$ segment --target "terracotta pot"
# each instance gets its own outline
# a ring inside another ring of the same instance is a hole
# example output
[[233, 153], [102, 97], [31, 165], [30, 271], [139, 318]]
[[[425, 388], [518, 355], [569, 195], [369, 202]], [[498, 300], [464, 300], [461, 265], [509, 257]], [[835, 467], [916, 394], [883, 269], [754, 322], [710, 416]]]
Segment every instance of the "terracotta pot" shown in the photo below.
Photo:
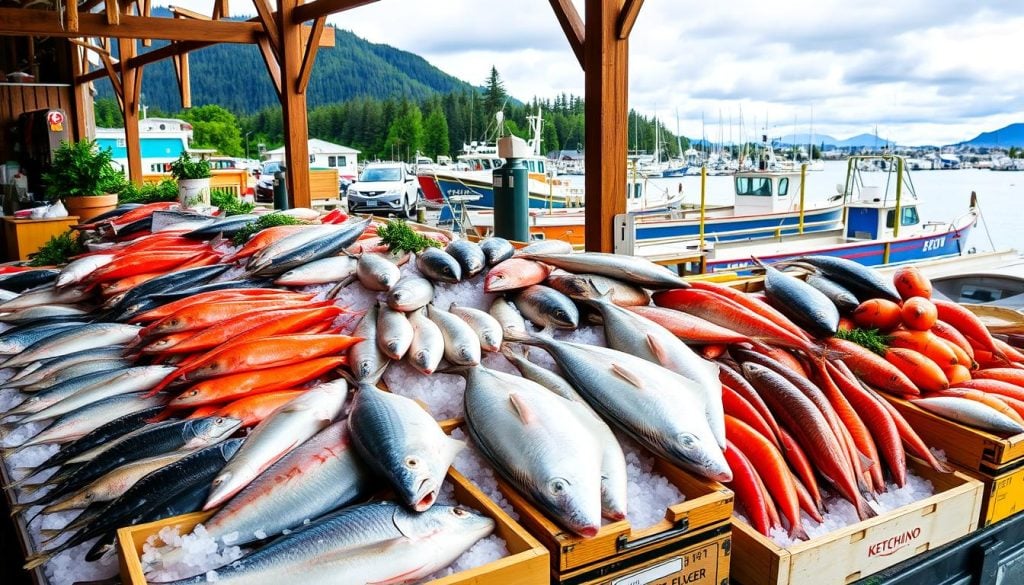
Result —
[[112, 210], [116, 207], [118, 200], [117, 194], [106, 194], [94, 196], [83, 196], [63, 197], [64, 204], [70, 216], [78, 216], [80, 223], [86, 223], [94, 217], [106, 212]]

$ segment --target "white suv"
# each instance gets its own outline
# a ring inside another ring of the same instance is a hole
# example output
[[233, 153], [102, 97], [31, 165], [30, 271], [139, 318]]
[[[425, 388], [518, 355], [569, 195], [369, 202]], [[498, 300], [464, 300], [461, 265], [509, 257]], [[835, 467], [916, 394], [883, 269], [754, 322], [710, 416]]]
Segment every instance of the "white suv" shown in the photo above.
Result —
[[418, 206], [418, 194], [419, 190], [417, 177], [409, 171], [405, 163], [368, 163], [356, 181], [347, 188], [348, 208], [350, 212], [380, 210], [399, 213], [408, 219], [415, 217]]

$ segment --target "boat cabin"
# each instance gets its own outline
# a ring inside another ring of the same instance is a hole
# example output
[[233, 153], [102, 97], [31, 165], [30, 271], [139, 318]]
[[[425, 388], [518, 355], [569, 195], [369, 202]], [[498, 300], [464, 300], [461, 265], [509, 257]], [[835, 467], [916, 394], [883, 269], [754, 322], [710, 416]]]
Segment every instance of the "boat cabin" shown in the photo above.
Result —
[[763, 171], [746, 171], [737, 173], [734, 178], [735, 200], [734, 204], [737, 215], [779, 213], [792, 211], [798, 206], [801, 176], [799, 172]]
[[[846, 236], [852, 239], [872, 240], [882, 238], [893, 237], [897, 213], [895, 200], [877, 200], [859, 200], [851, 202], [847, 205]], [[922, 224], [915, 201], [900, 206], [899, 213], [900, 230], [916, 229]]]

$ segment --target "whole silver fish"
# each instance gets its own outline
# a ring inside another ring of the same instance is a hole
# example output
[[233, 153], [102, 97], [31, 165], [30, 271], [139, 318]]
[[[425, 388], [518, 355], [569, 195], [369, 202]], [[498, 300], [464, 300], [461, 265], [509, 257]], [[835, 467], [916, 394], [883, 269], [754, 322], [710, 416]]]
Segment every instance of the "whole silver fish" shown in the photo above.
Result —
[[27, 323], [38, 320], [59, 317], [84, 317], [90, 312], [76, 305], [53, 304], [55, 305], [39, 305], [0, 314], [0, 322], [16, 324]]
[[339, 226], [331, 224], [324, 225], [312, 225], [288, 234], [252, 256], [246, 266], [247, 270], [254, 272], [268, 265], [274, 257], [282, 256], [320, 238], [331, 234], [339, 230]]
[[22, 392], [35, 392], [43, 390], [61, 382], [87, 374], [104, 371], [121, 370], [131, 367], [134, 362], [125, 358], [114, 358], [87, 361], [71, 365], [49, 376], [44, 380], [22, 387]]
[[124, 371], [115, 370], [96, 372], [85, 374], [57, 383], [50, 387], [37, 391], [30, 395], [22, 402], [5, 414], [8, 416], [26, 415], [39, 412], [62, 401], [80, 392], [99, 386], [103, 386], [121, 376]]
[[113, 345], [92, 349], [88, 349], [54, 358], [36, 361], [23, 367], [20, 372], [3, 385], [10, 387], [22, 387], [37, 383], [52, 374], [77, 364], [98, 359], [120, 359], [124, 353], [124, 347], [120, 345]]
[[10, 358], [1, 364], [0, 367], [10, 367], [22, 365], [41, 359], [56, 357], [88, 349], [92, 349], [109, 345], [116, 345], [128, 343], [137, 337], [141, 327], [133, 325], [117, 323], [95, 323], [63, 331], [34, 344], [21, 353]]
[[119, 375], [103, 383], [84, 388], [46, 408], [23, 418], [19, 422], [24, 423], [47, 419], [62, 415], [102, 399], [121, 394], [127, 394], [149, 390], [155, 386], [162, 380], [177, 370], [174, 366], [159, 366], [139, 366], [122, 370]]
[[13, 299], [0, 303], [0, 312], [15, 311], [43, 305], [71, 305], [91, 298], [93, 296], [82, 288], [66, 288], [62, 289], [46, 288], [30, 292], [26, 292]]
[[[219, 541], [231, 540], [227, 544], [242, 545], [301, 526], [304, 521], [316, 519], [327, 513], [367, 496], [377, 485], [370, 470], [355, 453], [346, 421], [342, 420], [328, 426], [271, 466], [244, 489], [231, 499], [203, 524], [208, 536]], [[175, 564], [184, 553], [180, 548], [163, 556], [164, 566]], [[236, 538], [224, 539], [234, 534]]]
[[408, 320], [413, 329], [413, 339], [406, 356], [410, 364], [419, 371], [428, 375], [433, 373], [437, 368], [446, 350], [444, 335], [438, 325], [428, 318], [425, 309], [421, 308], [408, 313]]
[[[253, 275], [275, 275], [316, 260], [334, 256], [342, 252], [359, 238], [369, 224], [370, 218], [359, 220], [351, 221], [338, 225], [331, 225], [334, 229], [293, 249], [278, 255], [262, 257], [250, 270]], [[297, 235], [293, 234], [285, 237], [285, 239]]]
[[452, 303], [449, 308], [449, 312], [465, 321], [473, 330], [478, 337], [480, 347], [485, 351], [495, 352], [500, 350], [503, 337], [503, 332], [501, 324], [487, 312], [470, 307], [463, 307]]
[[689, 402], [693, 394], [679, 389], [694, 382], [663, 367], [627, 353], [602, 347], [559, 341], [546, 335], [538, 334], [518, 341], [542, 347], [550, 353], [572, 385], [602, 417], [655, 453], [663, 457], [673, 464], [713, 480], [729, 482], [733, 475], [707, 421], [704, 407], [695, 408]]
[[579, 325], [579, 312], [572, 300], [552, 288], [542, 285], [532, 285], [514, 294], [513, 300], [520, 313], [538, 327], [545, 328], [550, 326], [559, 328], [574, 329]]
[[524, 319], [518, 308], [512, 303], [508, 302], [504, 297], [498, 296], [492, 303], [489, 309], [489, 313], [500, 325], [504, 336], [527, 333], [526, 324]]
[[407, 352], [412, 342], [414, 334], [413, 328], [405, 313], [391, 308], [383, 303], [378, 304], [378, 315], [376, 324], [377, 334], [376, 338], [379, 349], [388, 357], [395, 360], [400, 360]]
[[0, 354], [11, 355], [20, 353], [40, 340], [48, 338], [58, 331], [85, 325], [85, 322], [63, 322], [61, 323], [50, 323], [34, 326], [8, 333], [0, 334]]
[[[323, 518], [273, 542], [217, 571], [217, 581], [223, 585], [279, 585], [300, 577], [305, 585], [328, 585], [340, 583], [410, 583], [419, 581], [447, 566], [478, 541], [491, 533], [495, 525], [493, 520], [464, 507], [437, 506], [423, 513], [412, 513], [391, 502], [376, 502], [347, 508]], [[205, 574], [171, 583], [175, 585], [206, 583]]]
[[459, 239], [451, 242], [446, 248], [446, 252], [456, 259], [460, 266], [462, 273], [462, 279], [470, 278], [477, 275], [485, 268], [486, 262], [486, 257], [480, 246], [474, 242], [463, 239]]
[[808, 273], [805, 278], [805, 282], [825, 294], [836, 306], [842, 312], [848, 312], [853, 310], [860, 304], [855, 294], [845, 287], [834, 281], [824, 276], [814, 273]]
[[521, 493], [546, 511], [567, 528], [584, 537], [594, 537], [601, 527], [601, 453], [589, 429], [581, 420], [572, 403], [521, 377], [476, 366], [458, 370], [467, 379], [464, 399], [467, 427], [474, 442], [497, 471]]
[[546, 239], [533, 242], [519, 250], [516, 255], [535, 254], [570, 254], [574, 251], [571, 244], [562, 240], [552, 239], [550, 240]]
[[374, 291], [389, 291], [397, 284], [401, 277], [400, 269], [392, 259], [381, 254], [371, 253], [364, 253], [358, 258], [356, 274], [364, 288]]
[[689, 286], [684, 280], [667, 268], [642, 257], [592, 252], [576, 253], [524, 253], [522, 257], [542, 262], [577, 274], [592, 273], [628, 282], [648, 288], [685, 288]]
[[58, 418], [48, 427], [20, 445], [19, 449], [39, 444], [50, 443], [63, 443], [78, 439], [106, 423], [125, 415], [149, 409], [167, 403], [167, 397], [158, 395], [146, 398], [142, 393], [128, 393], [109, 397], [92, 403], [72, 411]]
[[481, 348], [479, 338], [474, 330], [467, 322], [456, 316], [432, 305], [427, 305], [428, 316], [439, 328], [442, 334], [444, 343], [444, 357], [451, 363], [457, 365], [475, 365], [481, 362]]
[[356, 381], [360, 382], [364, 381], [375, 382], [373, 377], [382, 374], [384, 366], [388, 360], [388, 356], [383, 353], [378, 345], [377, 323], [379, 312], [378, 305], [370, 306], [353, 333], [355, 337], [363, 339], [349, 348], [348, 353], [349, 366]]
[[359, 387], [353, 399], [348, 421], [353, 443], [365, 462], [379, 475], [386, 478], [396, 491], [397, 499], [415, 511], [425, 511], [434, 504], [448, 470], [457, 453], [464, 447], [463, 443], [447, 437], [434, 419], [412, 399], [383, 391], [369, 384], [363, 383]]
[[614, 279], [595, 274], [574, 274], [560, 270], [551, 273], [546, 280], [547, 285], [572, 298], [594, 298], [593, 290], [607, 291], [612, 302], [620, 306], [645, 306], [650, 304], [651, 297], [649, 293], [641, 287]]
[[428, 304], [434, 298], [434, 288], [430, 281], [425, 278], [414, 276], [405, 276], [388, 292], [387, 303], [393, 309], [406, 312], [412, 311]]
[[462, 270], [457, 260], [445, 251], [434, 247], [428, 247], [416, 255], [416, 266], [422, 275], [435, 282], [457, 283], [462, 280]]
[[817, 337], [830, 337], [836, 334], [840, 316], [837, 306], [824, 293], [804, 281], [771, 266], [764, 265], [757, 262], [765, 271], [764, 287], [766, 296], [772, 305], [795, 323]]
[[95, 270], [111, 262], [117, 256], [114, 254], [94, 254], [77, 259], [66, 265], [61, 271], [56, 280], [56, 287], [61, 288], [80, 282]]
[[718, 365], [699, 356], [692, 349], [664, 327], [644, 317], [611, 302], [609, 293], [599, 294], [587, 301], [598, 309], [602, 315], [606, 339], [609, 347], [661, 365], [693, 382], [679, 388], [693, 394], [686, 401], [702, 404], [708, 421], [719, 445], [723, 450], [726, 443], [724, 413]]
[[204, 510], [209, 510], [222, 504], [240, 491], [270, 466], [331, 423], [342, 412], [348, 393], [348, 386], [344, 379], [318, 385], [281, 406], [253, 428], [247, 437], [244, 444], [214, 480]]
[[286, 272], [273, 281], [280, 286], [304, 286], [339, 282], [355, 274], [358, 260], [349, 256], [336, 256], [318, 260], [301, 265]]
[[935, 397], [912, 399], [912, 403], [926, 410], [964, 424], [970, 426], [997, 433], [1014, 435], [1024, 432], [1024, 428], [1020, 424], [1004, 414], [985, 404], [973, 400], [952, 396], [939, 396]]
[[507, 239], [495, 236], [484, 239], [480, 244], [481, 250], [484, 254], [486, 261], [488, 267], [493, 266], [513, 256], [515, 252], [515, 248]]
[[518, 352], [507, 346], [501, 350], [504, 356], [514, 365], [526, 379], [531, 380], [578, 406], [579, 419], [588, 427], [602, 451], [601, 477], [602, 516], [612, 520], [620, 520], [625, 518], [627, 508], [628, 482], [626, 465], [621, 446], [610, 428], [563, 377], [530, 361], [526, 351]]

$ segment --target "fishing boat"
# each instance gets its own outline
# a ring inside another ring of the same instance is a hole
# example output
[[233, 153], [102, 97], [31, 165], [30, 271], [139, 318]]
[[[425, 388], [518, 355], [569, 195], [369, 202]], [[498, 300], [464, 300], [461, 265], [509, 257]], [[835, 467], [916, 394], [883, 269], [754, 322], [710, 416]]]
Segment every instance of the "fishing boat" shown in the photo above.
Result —
[[[150, 117], [139, 120], [139, 138], [143, 169], [148, 172], [166, 172], [165, 166], [178, 158], [181, 153], [189, 150], [193, 134], [193, 126], [182, 119]], [[127, 168], [128, 164], [125, 132], [124, 128], [103, 128], [97, 127], [94, 132], [98, 148], [111, 148], [113, 161], [121, 168]]]
[[[639, 255], [665, 263], [675, 263], [672, 259], [698, 259], [691, 263], [697, 272], [747, 272], [753, 267], [752, 255], [766, 262], [786, 260], [805, 255], [824, 255], [842, 257], [870, 266], [915, 262], [957, 256], [967, 252], [967, 239], [979, 216], [974, 192], [964, 213], [949, 221], [924, 221], [917, 211], [920, 202], [901, 156], [881, 155], [886, 161], [884, 173], [893, 175], [880, 182], [892, 188], [884, 191], [879, 187], [868, 185], [862, 176], [865, 159], [881, 157], [851, 157], [848, 163], [847, 181], [841, 193], [829, 200], [827, 209], [838, 208], [838, 220], [809, 221], [811, 214], [806, 210], [797, 212], [795, 223], [776, 218], [774, 224], [762, 216], [763, 227], [719, 233], [709, 230], [711, 216], [707, 211], [696, 221], [704, 226], [703, 236], [646, 237], [659, 223], [664, 230], [680, 220], [635, 217], [625, 213], [616, 217], [615, 234], [626, 234], [616, 242], [616, 252]], [[785, 173], [769, 173], [764, 179], [770, 179], [776, 193]], [[746, 184], [747, 173], [739, 173], [736, 178], [737, 190]]]

